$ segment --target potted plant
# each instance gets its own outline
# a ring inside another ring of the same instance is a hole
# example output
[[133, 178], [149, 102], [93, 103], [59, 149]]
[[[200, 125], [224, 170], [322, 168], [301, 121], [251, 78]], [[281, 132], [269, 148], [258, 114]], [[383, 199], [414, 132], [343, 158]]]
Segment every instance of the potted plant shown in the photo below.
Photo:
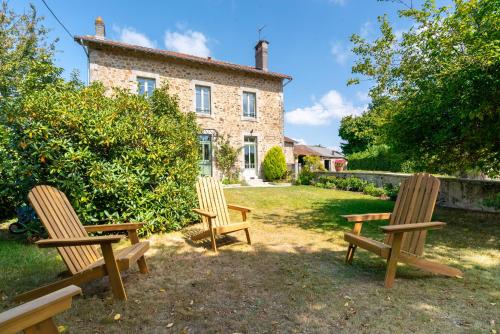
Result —
[[338, 173], [339, 172], [344, 170], [345, 162], [347, 162], [343, 159], [337, 159], [337, 161], [336, 159], [334, 163], [335, 169]]

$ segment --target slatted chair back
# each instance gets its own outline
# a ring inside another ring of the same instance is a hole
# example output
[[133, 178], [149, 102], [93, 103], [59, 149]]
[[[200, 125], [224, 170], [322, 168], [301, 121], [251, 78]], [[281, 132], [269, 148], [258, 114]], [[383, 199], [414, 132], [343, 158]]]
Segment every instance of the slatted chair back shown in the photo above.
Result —
[[[431, 221], [432, 216], [440, 185], [439, 179], [427, 173], [419, 173], [410, 177], [402, 182], [390, 221], [390, 225], [429, 222]], [[405, 234], [401, 250], [417, 256], [422, 256], [427, 232], [425, 231], [418, 231], [414, 232], [409, 232]], [[386, 237], [385, 244], [392, 244], [392, 233]]]
[[[197, 179], [196, 187], [200, 209], [216, 214], [216, 218], [212, 220], [213, 222], [213, 227], [225, 226], [230, 224], [228, 209], [222, 187], [221, 182], [212, 177], [204, 176]], [[204, 224], [208, 227], [208, 222], [206, 217], [202, 217]]]
[[[45, 185], [41, 185], [33, 188], [29, 193], [28, 198], [31, 205], [47, 231], [50, 238], [59, 239], [88, 237], [88, 235], [64, 193], [53, 187]], [[58, 251], [66, 264], [71, 274], [76, 274], [95, 262], [101, 257], [95, 246], [91, 245], [86, 246], [58, 247]]]

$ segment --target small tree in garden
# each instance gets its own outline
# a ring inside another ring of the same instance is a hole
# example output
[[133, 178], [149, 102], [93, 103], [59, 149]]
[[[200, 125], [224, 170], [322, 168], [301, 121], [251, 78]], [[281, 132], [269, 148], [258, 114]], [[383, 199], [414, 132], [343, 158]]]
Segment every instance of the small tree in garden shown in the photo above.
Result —
[[273, 181], [277, 180], [282, 179], [286, 176], [287, 169], [285, 157], [283, 151], [280, 146], [275, 146], [270, 149], [267, 153], [263, 161], [263, 170], [266, 180]]
[[221, 171], [223, 175], [222, 176], [223, 181], [231, 183], [238, 181], [238, 174], [236, 170], [235, 171], [235, 166], [242, 148], [236, 148], [232, 146], [227, 136], [221, 136], [218, 141], [217, 145], [214, 152], [217, 166]]

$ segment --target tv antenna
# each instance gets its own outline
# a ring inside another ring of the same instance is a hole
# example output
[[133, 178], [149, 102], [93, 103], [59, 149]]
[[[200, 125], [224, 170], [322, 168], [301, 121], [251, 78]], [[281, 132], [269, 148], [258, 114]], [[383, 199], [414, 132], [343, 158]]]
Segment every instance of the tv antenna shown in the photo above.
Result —
[[261, 34], [262, 30], [267, 26], [265, 25], [261, 26], [263, 27], [258, 28], [258, 35], [259, 39], [258, 39], [260, 42], [261, 38]]

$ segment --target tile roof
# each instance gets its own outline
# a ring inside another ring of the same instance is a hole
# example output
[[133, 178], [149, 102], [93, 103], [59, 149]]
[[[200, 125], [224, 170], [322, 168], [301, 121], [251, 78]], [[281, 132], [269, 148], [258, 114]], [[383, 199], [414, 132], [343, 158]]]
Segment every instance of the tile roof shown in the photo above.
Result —
[[284, 74], [268, 71], [264, 71], [251, 66], [241, 65], [212, 59], [209, 57], [207, 58], [195, 56], [187, 54], [158, 49], [144, 47], [116, 41], [98, 38], [94, 36], [74, 36], [75, 41], [82, 45], [93, 46], [100, 46], [124, 49], [164, 57], [168, 59], [177, 59], [195, 63], [223, 68], [266, 76], [283, 79], [293, 80], [291, 76]]
[[299, 155], [318, 156], [326, 158], [345, 158], [343, 154], [334, 150], [324, 147], [319, 146], [301, 145], [295, 145], [294, 148], [294, 153], [295, 155]]
[[298, 142], [291, 138], [286, 136], [284, 136], [284, 142], [291, 143], [295, 144], [298, 143]]

